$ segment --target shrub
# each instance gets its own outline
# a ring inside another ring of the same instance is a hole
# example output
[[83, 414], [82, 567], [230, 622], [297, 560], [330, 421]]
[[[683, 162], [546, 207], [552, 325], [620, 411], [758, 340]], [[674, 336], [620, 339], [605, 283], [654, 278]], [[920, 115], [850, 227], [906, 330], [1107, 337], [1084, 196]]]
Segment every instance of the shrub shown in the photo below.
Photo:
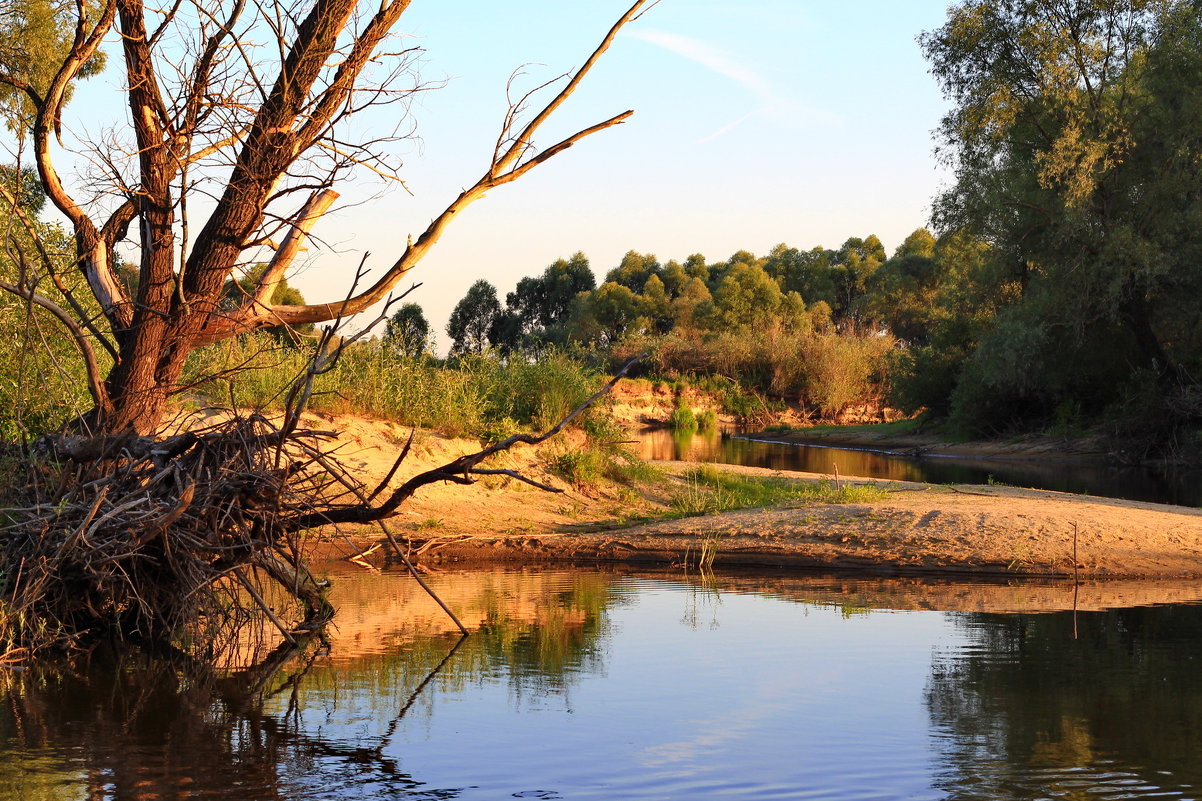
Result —
[[678, 405], [673, 410], [669, 418], [669, 427], [675, 430], [695, 430], [698, 425], [697, 419], [693, 411], [690, 407], [683, 405]]

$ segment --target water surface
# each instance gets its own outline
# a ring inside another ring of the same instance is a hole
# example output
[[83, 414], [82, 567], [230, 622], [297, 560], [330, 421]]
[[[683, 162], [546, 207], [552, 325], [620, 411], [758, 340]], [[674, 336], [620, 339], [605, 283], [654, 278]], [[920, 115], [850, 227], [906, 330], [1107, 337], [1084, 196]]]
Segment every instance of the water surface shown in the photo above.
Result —
[[144, 656], [101, 657], [73, 672], [42, 666], [4, 674], [0, 710], [0, 797], [15, 799], [129, 798], [350, 799], [981, 799], [1197, 797], [1202, 773], [1202, 606], [1187, 604], [1075, 613], [1009, 614], [914, 609], [931, 604], [964, 609], [1013, 595], [1068, 600], [1073, 592], [1066, 584], [986, 585], [771, 575], [735, 578], [527, 570], [440, 573], [432, 582], [475, 632], [463, 641], [404, 575], [351, 573], [338, 576], [339, 628], [326, 650], [306, 652], [276, 666], [238, 665], [216, 673]]
[[1127, 467], [1088, 463], [1063, 464], [1037, 461], [1008, 461], [932, 456], [913, 457], [887, 452], [756, 441], [752, 432], [735, 433], [675, 431], [650, 428], [639, 435], [641, 454], [645, 459], [707, 461], [833, 475], [836, 469], [842, 475], [853, 475], [886, 480], [937, 483], [999, 483], [1082, 494], [1202, 507], [1202, 471], [1146, 466]]

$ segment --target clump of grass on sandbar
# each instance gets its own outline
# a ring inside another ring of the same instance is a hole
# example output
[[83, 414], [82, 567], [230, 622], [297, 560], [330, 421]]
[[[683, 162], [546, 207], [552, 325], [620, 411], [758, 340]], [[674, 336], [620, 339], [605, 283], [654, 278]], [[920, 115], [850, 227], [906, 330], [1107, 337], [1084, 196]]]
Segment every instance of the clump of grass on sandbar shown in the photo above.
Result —
[[841, 483], [825, 480], [815, 482], [775, 477], [756, 476], [720, 470], [712, 465], [701, 465], [684, 473], [684, 485], [673, 497], [671, 505], [673, 513], [682, 516], [710, 514], [728, 510], [772, 506], [786, 502], [856, 503], [879, 500], [888, 493], [877, 485]]

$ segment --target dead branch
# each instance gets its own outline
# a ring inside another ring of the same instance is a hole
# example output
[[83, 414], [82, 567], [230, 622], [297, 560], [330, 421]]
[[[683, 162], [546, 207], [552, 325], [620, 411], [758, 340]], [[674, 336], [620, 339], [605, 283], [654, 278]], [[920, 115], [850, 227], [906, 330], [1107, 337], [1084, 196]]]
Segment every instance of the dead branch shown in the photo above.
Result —
[[544, 442], [560, 432], [614, 387], [644, 355], [640, 355], [630, 360], [599, 390], [551, 428], [540, 434], [519, 433], [472, 453], [461, 456], [443, 465], [421, 473], [409, 479], [377, 506], [365, 503], [301, 515], [283, 524], [289, 527], [306, 529], [328, 524], [363, 523], [386, 519], [395, 516], [402, 504], [424, 486], [441, 481], [462, 484], [474, 483], [473, 475], [488, 475], [491, 471], [477, 467], [481, 462], [520, 443], [534, 445]]

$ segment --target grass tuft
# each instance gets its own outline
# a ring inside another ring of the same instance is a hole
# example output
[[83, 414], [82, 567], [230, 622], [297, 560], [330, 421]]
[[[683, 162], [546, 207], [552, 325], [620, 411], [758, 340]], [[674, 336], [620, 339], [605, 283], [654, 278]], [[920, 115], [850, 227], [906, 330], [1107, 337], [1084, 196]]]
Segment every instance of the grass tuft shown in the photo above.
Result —
[[813, 482], [773, 477], [752, 476], [721, 470], [711, 465], [701, 465], [686, 472], [684, 486], [676, 493], [671, 505], [676, 516], [694, 516], [736, 509], [766, 507], [788, 502], [860, 503], [882, 499], [888, 492], [875, 485], [842, 483], [839, 487], [827, 480]]

